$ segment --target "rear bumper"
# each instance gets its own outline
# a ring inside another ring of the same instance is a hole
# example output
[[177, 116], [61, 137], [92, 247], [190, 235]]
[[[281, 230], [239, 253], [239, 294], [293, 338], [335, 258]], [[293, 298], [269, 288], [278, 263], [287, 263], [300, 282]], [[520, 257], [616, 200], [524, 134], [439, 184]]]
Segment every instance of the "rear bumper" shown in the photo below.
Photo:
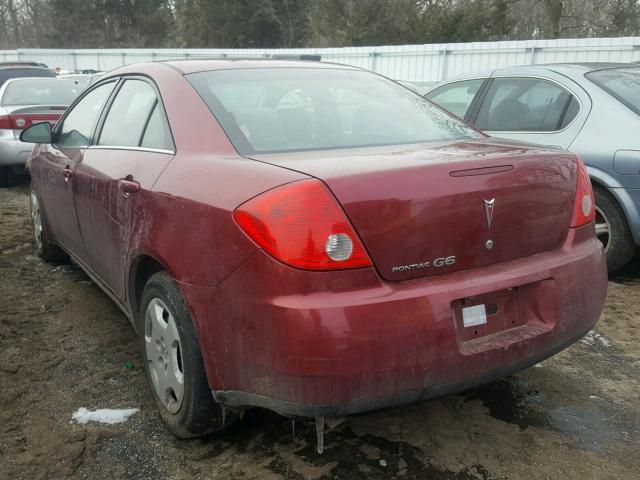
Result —
[[9, 130], [0, 134], [0, 166], [24, 166], [26, 163], [33, 150], [34, 145], [22, 142], [14, 137], [13, 131]]
[[564, 344], [558, 345], [553, 349], [527, 358], [517, 363], [503, 366], [477, 376], [451, 383], [427, 386], [423, 388], [397, 393], [382, 397], [360, 399], [345, 403], [324, 405], [294, 403], [243, 391], [224, 390], [212, 391], [215, 400], [224, 405], [241, 409], [255, 407], [266, 408], [282, 415], [291, 417], [342, 416], [399, 406], [440, 397], [462, 391], [497, 380], [501, 378], [526, 369], [560, 352], [584, 336], [591, 329], [591, 326]]
[[[232, 407], [261, 406], [291, 416], [342, 415], [398, 405], [459, 391], [522, 370], [560, 351], [586, 333], [599, 318], [606, 294], [607, 281], [604, 255], [591, 226], [572, 231], [561, 249], [527, 258], [431, 278], [391, 284], [380, 280], [373, 268], [340, 272], [303, 272], [279, 264], [259, 251], [215, 289], [181, 285], [195, 319], [210, 386], [217, 401]], [[462, 326], [456, 307], [460, 300], [518, 288], [518, 323], [478, 338]]]

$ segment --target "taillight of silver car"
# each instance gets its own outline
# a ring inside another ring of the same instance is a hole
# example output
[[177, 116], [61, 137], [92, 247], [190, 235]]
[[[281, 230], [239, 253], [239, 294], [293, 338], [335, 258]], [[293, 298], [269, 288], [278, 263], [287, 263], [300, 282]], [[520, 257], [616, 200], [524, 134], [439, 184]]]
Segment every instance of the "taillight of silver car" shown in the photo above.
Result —
[[576, 157], [577, 173], [577, 183], [572, 220], [570, 226], [573, 228], [583, 226], [595, 220], [595, 204], [593, 192], [589, 176], [583, 161], [579, 156]]

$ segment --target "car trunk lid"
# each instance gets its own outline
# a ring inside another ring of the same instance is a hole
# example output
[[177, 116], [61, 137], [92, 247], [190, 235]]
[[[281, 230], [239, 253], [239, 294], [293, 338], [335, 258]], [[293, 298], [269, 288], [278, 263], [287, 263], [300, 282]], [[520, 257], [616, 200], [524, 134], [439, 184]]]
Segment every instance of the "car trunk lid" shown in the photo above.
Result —
[[575, 156], [565, 152], [488, 139], [479, 141], [341, 150], [255, 155], [254, 159], [305, 173], [325, 182], [339, 201], [362, 240], [380, 275], [386, 280], [400, 281], [474, 268], [528, 256], [559, 248], [567, 235], [572, 213], [576, 184]]

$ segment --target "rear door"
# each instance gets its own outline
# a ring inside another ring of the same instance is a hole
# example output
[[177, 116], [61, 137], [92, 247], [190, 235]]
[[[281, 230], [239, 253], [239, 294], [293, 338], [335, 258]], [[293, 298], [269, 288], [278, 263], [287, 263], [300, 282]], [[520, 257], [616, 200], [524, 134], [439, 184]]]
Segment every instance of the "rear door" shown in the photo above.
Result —
[[540, 76], [533, 73], [506, 75], [498, 71], [488, 85], [480, 106], [470, 120], [479, 129], [493, 136], [567, 149], [580, 130], [590, 111], [590, 100], [584, 91], [578, 85], [559, 75], [555, 76], [550, 72], [540, 72]]
[[151, 188], [160, 174], [174, 156], [174, 145], [160, 96], [153, 82], [146, 78], [129, 77], [122, 80], [115, 95], [102, 118], [95, 144], [88, 148], [76, 174], [75, 204], [85, 248], [88, 254], [90, 267], [118, 298], [125, 299], [125, 287], [126, 259], [132, 235], [138, 234], [137, 227], [144, 228], [145, 210], [151, 207]]
[[81, 237], [76, 218], [73, 195], [76, 169], [93, 137], [94, 130], [101, 112], [115, 85], [114, 81], [99, 86], [82, 97], [68, 112], [54, 131], [54, 144], [43, 146], [38, 156], [38, 160], [32, 163], [32, 173], [39, 184], [40, 201], [46, 216], [48, 226], [54, 238], [81, 259], [85, 256]]

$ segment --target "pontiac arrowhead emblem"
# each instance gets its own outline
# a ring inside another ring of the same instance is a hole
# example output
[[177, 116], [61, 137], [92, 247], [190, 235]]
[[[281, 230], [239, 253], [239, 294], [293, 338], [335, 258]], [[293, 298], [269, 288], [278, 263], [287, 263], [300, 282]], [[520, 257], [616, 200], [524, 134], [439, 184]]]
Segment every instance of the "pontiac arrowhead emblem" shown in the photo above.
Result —
[[484, 203], [485, 212], [488, 228], [490, 229], [492, 221], [493, 214], [495, 202], [495, 198], [491, 198], [493, 199], [487, 200], [485, 198]]

